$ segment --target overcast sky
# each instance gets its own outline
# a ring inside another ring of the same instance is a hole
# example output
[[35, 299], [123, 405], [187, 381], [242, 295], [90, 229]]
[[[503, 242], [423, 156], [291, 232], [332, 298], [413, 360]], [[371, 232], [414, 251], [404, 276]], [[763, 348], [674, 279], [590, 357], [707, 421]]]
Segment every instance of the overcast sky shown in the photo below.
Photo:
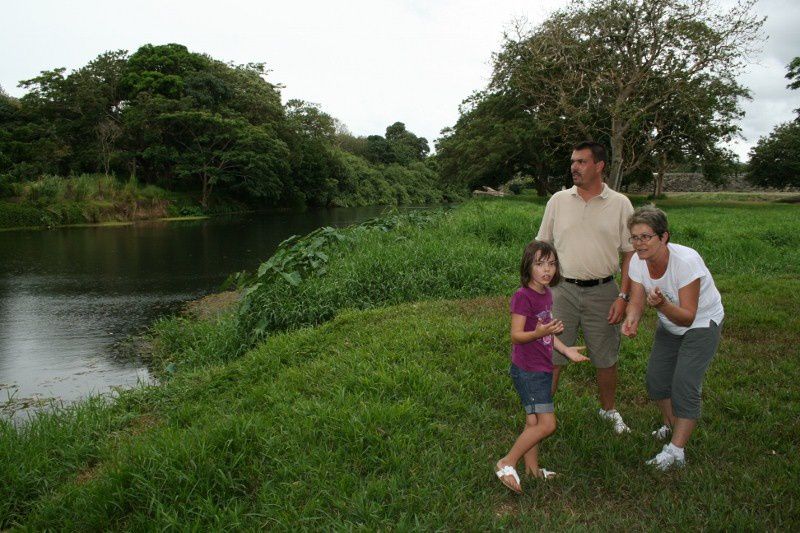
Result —
[[[283, 99], [298, 98], [320, 104], [323, 110], [344, 122], [355, 135], [384, 134], [387, 125], [402, 120], [409, 130], [432, 141], [457, 120], [459, 103], [473, 91], [485, 87], [491, 72], [491, 54], [499, 49], [503, 31], [514, 18], [523, 17], [536, 24], [567, 2], [563, 0], [354, 0], [337, 2], [329, 0], [258, 1], [148, 0], [129, 2], [74, 0], [18, 0], [4, 5], [0, 22], [0, 86], [12, 96], [22, 96], [17, 82], [56, 67], [79, 68], [106, 50], [126, 49], [132, 53], [142, 44], [184, 43], [193, 52], [207, 53], [216, 59], [238, 63], [265, 62], [271, 70], [271, 82], [284, 84]], [[769, 37], [740, 80], [752, 90], [753, 101], [744, 104], [747, 114], [741, 125], [745, 139], [731, 148], [745, 161], [750, 147], [777, 124], [793, 118], [793, 109], [800, 107], [800, 92], [786, 89], [786, 65], [800, 53], [800, 3], [795, 0], [760, 0], [757, 13], [768, 17], [764, 33]]]

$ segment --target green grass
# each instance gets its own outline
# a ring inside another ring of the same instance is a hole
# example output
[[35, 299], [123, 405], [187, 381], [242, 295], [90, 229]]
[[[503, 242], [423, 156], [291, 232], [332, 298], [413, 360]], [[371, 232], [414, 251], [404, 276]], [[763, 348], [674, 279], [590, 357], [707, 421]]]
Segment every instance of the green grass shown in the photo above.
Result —
[[[0, 529], [281, 529], [452, 529], [793, 530], [799, 527], [797, 437], [800, 433], [797, 343], [800, 331], [795, 295], [800, 291], [798, 248], [791, 239], [800, 226], [796, 206], [665, 206], [675, 230], [675, 241], [696, 247], [710, 266], [727, 306], [723, 340], [704, 385], [704, 416], [687, 450], [687, 469], [660, 474], [642, 464], [661, 447], [648, 437], [660, 420], [645, 394], [643, 379], [655, 319], [649, 313], [638, 338], [622, 343], [618, 404], [634, 432], [617, 438], [597, 416], [593, 372], [586, 364], [567, 369], [556, 401], [559, 429], [541, 448], [542, 464], [563, 474], [548, 484], [522, 479], [527, 493], [517, 497], [502, 487], [491, 469], [522, 427], [523, 416], [508, 376], [508, 297], [515, 287], [518, 256], [538, 224], [542, 205], [505, 199], [471, 202], [428, 226], [405, 226], [389, 232], [366, 232], [330, 258], [327, 275], [306, 279], [307, 303], [326, 296], [331, 320], [311, 319], [307, 328], [291, 323], [242, 356], [224, 358], [217, 354], [236, 354], [237, 315], [228, 315], [219, 322], [175, 321], [162, 326], [163, 348], [181, 362], [161, 386], [125, 392], [113, 404], [96, 400], [37, 418], [20, 428], [0, 424]], [[298, 302], [285, 301], [291, 316], [301, 316]]]

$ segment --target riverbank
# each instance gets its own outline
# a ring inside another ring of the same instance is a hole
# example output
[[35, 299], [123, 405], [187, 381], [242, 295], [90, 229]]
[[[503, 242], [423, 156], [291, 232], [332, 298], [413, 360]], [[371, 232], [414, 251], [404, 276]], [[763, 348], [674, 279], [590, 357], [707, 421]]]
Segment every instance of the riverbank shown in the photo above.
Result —
[[112, 176], [98, 175], [83, 175], [72, 177], [44, 176], [35, 181], [16, 183], [2, 183], [0, 205], [0, 228], [31, 228], [132, 222], [142, 220], [161, 219], [241, 212], [251, 210], [248, 206], [230, 199], [222, 199], [209, 208], [202, 208], [197, 199], [190, 193], [171, 192], [152, 185], [142, 185], [133, 180], [122, 182]]
[[[538, 225], [544, 204], [515, 198], [475, 201], [423, 221], [375, 225], [325, 249], [324, 273], [304, 276], [296, 286], [279, 275], [246, 310], [217, 317], [168, 319], [157, 325], [164, 385], [123, 392], [117, 402], [89, 401], [61, 412], [41, 416], [22, 428], [0, 424], [0, 527], [115, 529], [164, 527], [210, 529], [362, 528], [367, 529], [627, 529], [796, 529], [800, 519], [792, 504], [800, 468], [795, 458], [800, 393], [795, 385], [799, 362], [792, 357], [800, 332], [793, 295], [800, 289], [800, 212], [795, 205], [668, 201], [674, 241], [699, 249], [720, 287], [727, 312], [722, 346], [705, 382], [705, 416], [692, 442], [686, 469], [658, 475], [642, 463], [660, 447], [648, 435], [658, 423], [656, 411], [646, 400], [642, 379], [654, 323], [650, 314], [638, 339], [623, 342], [618, 399], [633, 434], [617, 437], [597, 418], [591, 369], [583, 365], [568, 369], [558, 397], [559, 431], [542, 446], [542, 464], [563, 474], [551, 484], [522, 480], [528, 490], [521, 498], [506, 492], [493, 475], [491, 466], [513, 440], [523, 418], [507, 375], [507, 298], [515, 289], [519, 255]], [[246, 328], [269, 325], [254, 341]]]

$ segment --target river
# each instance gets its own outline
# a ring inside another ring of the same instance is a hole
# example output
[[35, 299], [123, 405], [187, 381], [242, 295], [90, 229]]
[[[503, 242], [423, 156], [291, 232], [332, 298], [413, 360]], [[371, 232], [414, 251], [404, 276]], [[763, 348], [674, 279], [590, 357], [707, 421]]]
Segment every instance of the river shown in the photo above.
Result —
[[118, 387], [129, 387], [153, 381], [144, 363], [119, 349], [132, 334], [143, 331], [157, 316], [177, 311], [181, 303], [217, 290], [230, 273], [254, 269], [273, 253], [278, 243], [293, 234], [303, 235], [321, 226], [344, 227], [382, 214], [386, 207], [321, 209], [295, 213], [256, 214], [181, 221], [150, 221], [118, 226], [65, 227], [47, 230], [20, 230], [0, 232], [0, 416], [21, 419], [44, 405], [68, 404], [91, 395], [108, 393]]

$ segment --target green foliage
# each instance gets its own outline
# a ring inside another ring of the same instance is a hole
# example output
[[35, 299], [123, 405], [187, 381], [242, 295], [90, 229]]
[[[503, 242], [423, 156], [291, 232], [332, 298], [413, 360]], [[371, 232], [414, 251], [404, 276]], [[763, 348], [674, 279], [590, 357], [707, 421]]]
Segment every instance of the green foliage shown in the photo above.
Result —
[[460, 116], [454, 127], [444, 130], [443, 135], [437, 142], [437, 158], [443, 179], [472, 188], [484, 185], [496, 187], [520, 174], [534, 179], [538, 192], [543, 195], [559, 188], [564, 180], [554, 176], [567, 176], [567, 157], [558, 158], [560, 138], [557, 131], [550, 130], [526, 109], [525, 101], [517, 95], [507, 92], [479, 92], [464, 101], [460, 108]]
[[755, 16], [752, 2], [744, 0], [721, 12], [712, 0], [700, 0], [690, 3], [679, 0], [588, 0], [573, 2], [533, 29], [519, 27], [507, 34], [501, 50], [495, 57], [491, 91], [515, 98], [536, 123], [541, 123], [551, 135], [560, 135], [566, 145], [593, 138], [611, 147], [609, 167], [610, 185], [618, 191], [624, 179], [653, 162], [653, 158], [667, 154], [671, 157], [683, 149], [699, 156], [737, 131], [736, 121], [741, 113], [739, 102], [748, 92], [736, 82], [745, 55], [758, 41], [763, 20]]
[[[384, 291], [393, 291], [387, 280], [400, 284], [411, 302], [364, 310], [340, 309], [330, 324], [274, 335], [235, 361], [229, 360], [233, 345], [242, 343], [232, 316], [213, 321], [176, 320], [159, 323], [158, 343], [174, 366], [158, 386], [120, 392], [115, 402], [92, 401], [42, 415], [18, 427], [0, 420], [0, 529], [23, 530], [280, 530], [297, 529], [426, 530], [511, 531], [600, 529], [609, 531], [642, 529], [797, 530], [799, 519], [793, 504], [800, 467], [795, 459], [800, 397], [796, 383], [798, 362], [792, 355], [800, 330], [795, 300], [800, 263], [798, 242], [784, 239], [798, 223], [797, 206], [736, 202], [724, 206], [697, 196], [690, 201], [670, 199], [658, 204], [668, 212], [677, 242], [695, 245], [710, 267], [726, 307], [723, 341], [704, 381], [704, 415], [687, 450], [687, 468], [659, 474], [643, 463], [661, 447], [648, 434], [661, 423], [656, 409], [648, 400], [642, 383], [656, 322], [652, 311], [645, 316], [638, 338], [622, 342], [617, 402], [634, 432], [617, 438], [596, 415], [595, 371], [590, 365], [575, 365], [562, 374], [557, 401], [558, 431], [540, 446], [542, 465], [559, 468], [560, 478], [546, 483], [523, 476], [524, 495], [512, 495], [493, 477], [492, 464], [509, 449], [525, 422], [508, 375], [508, 298], [516, 286], [516, 268], [522, 248], [538, 225], [542, 204], [502, 198], [471, 202], [421, 228], [405, 224], [400, 216], [356, 232], [346, 254], [330, 256], [328, 276], [306, 278], [301, 285], [321, 296], [316, 281], [334, 285], [347, 270], [374, 270]], [[435, 289], [432, 248], [450, 277], [470, 272], [444, 296]], [[456, 299], [474, 283], [486, 283], [466, 299]], [[347, 280], [354, 295], [368, 286]], [[293, 292], [277, 305], [295, 306]], [[372, 239], [381, 247], [362, 255]]]
[[800, 89], [800, 56], [793, 59], [787, 67], [788, 71], [784, 78], [790, 79], [790, 83], [786, 86], [791, 89]]
[[7, 183], [9, 201], [0, 203], [0, 227], [48, 226], [130, 220], [138, 217], [149, 218], [165, 216], [167, 203], [177, 209], [190, 202], [187, 197], [172, 193], [151, 185], [143, 186], [132, 180], [122, 183], [114, 177], [100, 174], [75, 176], [70, 178], [45, 175], [34, 181]]
[[48, 225], [43, 219], [44, 215], [40, 209], [30, 205], [23, 205], [15, 203], [9, 203], [4, 201], [0, 201], [0, 228], [15, 227], [33, 227], [37, 226]]
[[[217, 198], [247, 202], [252, 207], [360, 205], [382, 203], [440, 201], [444, 194], [437, 175], [417, 168], [401, 173], [383, 170], [383, 164], [407, 167], [424, 162], [429, 151], [427, 141], [412, 134], [399, 122], [388, 127], [384, 154], [367, 162], [367, 169], [342, 153], [349, 148], [353, 157], [370, 159], [369, 143], [356, 150], [359, 141], [345, 133], [346, 128], [314, 104], [292, 99], [283, 107], [278, 86], [268, 81], [265, 64], [231, 65], [191, 51], [181, 44], [145, 45], [129, 56], [125, 50], [104, 53], [84, 67], [67, 74], [63, 67], [41, 73], [38, 77], [21, 82], [30, 92], [18, 100], [0, 92], [0, 173], [17, 182], [32, 181], [45, 174], [60, 176], [99, 173], [129, 176], [144, 185], [155, 185], [171, 191], [198, 191], [203, 210], [212, 210]], [[409, 181], [425, 187], [420, 192], [407, 190]], [[396, 177], [400, 182], [385, 182]]]
[[779, 188], [790, 186], [800, 186], [800, 160], [798, 156], [800, 152], [800, 121], [797, 120], [779, 125], [768, 135], [759, 139], [756, 145], [751, 149], [748, 170], [748, 179], [755, 185]]
[[427, 140], [417, 136], [407, 130], [403, 122], [397, 122], [387, 127], [385, 137], [373, 135], [366, 138], [366, 152], [365, 156], [370, 162], [378, 164], [394, 164], [407, 165], [415, 161], [423, 161], [430, 151]]

